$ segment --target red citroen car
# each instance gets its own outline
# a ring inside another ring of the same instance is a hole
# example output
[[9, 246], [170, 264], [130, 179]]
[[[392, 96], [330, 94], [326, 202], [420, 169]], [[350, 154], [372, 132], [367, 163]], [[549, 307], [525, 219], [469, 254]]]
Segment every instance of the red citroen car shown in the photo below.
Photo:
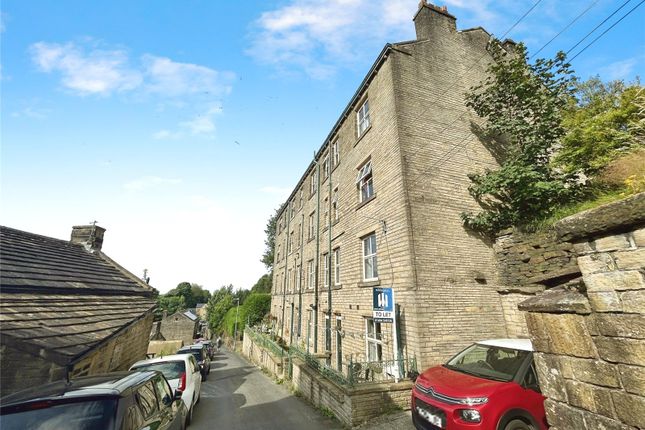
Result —
[[430, 368], [418, 377], [412, 392], [412, 416], [415, 427], [422, 430], [544, 430], [548, 428], [543, 403], [545, 399], [540, 392], [532, 357], [532, 345], [528, 339], [497, 339], [478, 342], [465, 349], [443, 365]]

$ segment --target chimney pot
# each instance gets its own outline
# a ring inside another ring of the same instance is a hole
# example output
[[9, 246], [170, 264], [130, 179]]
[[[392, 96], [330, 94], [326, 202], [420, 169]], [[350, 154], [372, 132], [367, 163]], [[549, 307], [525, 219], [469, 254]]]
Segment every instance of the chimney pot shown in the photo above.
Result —
[[101, 251], [105, 229], [94, 224], [90, 225], [73, 226], [71, 237], [71, 243], [84, 245], [88, 251]]

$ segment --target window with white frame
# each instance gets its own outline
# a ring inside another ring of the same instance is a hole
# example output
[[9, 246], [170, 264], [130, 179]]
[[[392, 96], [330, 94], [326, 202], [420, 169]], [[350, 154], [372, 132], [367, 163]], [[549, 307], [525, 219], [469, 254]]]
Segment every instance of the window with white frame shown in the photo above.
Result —
[[294, 235], [295, 237], [294, 231], [292, 231], [289, 233], [288, 244], [288, 249], [287, 253], [290, 254], [293, 252], [294, 240]]
[[333, 192], [332, 201], [332, 215], [333, 221], [338, 221], [339, 219], [340, 214], [338, 208], [338, 200], [339, 196], [338, 191], [338, 187], [336, 187]]
[[312, 259], [307, 262], [307, 269], [308, 277], [307, 288], [312, 288], [314, 287], [315, 279], [315, 273], [314, 260]]
[[292, 269], [290, 268], [289, 267], [286, 279], [286, 290], [287, 292], [291, 292], [291, 287]]
[[323, 217], [324, 228], [327, 228], [329, 225], [329, 201], [328, 197], [324, 197], [323, 208], [324, 210]]
[[376, 234], [372, 233], [362, 239], [363, 247], [363, 280], [367, 281], [372, 280], [378, 279], [377, 258], [377, 249]]
[[304, 190], [305, 189], [301, 188], [299, 194], [300, 194], [299, 199], [299, 208], [302, 209], [304, 202]]
[[327, 253], [323, 254], [323, 271], [324, 287], [327, 288], [329, 287], [329, 255], [330, 254]]
[[356, 114], [357, 122], [357, 131], [359, 137], [371, 126], [370, 117], [369, 106], [369, 102], [366, 98], [358, 110]]
[[332, 168], [337, 166], [339, 164], [340, 160], [340, 151], [339, 147], [340, 143], [338, 139], [336, 139], [332, 144], [332, 150], [331, 148], [332, 155], [332, 159], [331, 157], [332, 163]]
[[363, 202], [368, 200], [374, 196], [373, 182], [372, 175], [372, 169], [371, 160], [369, 160], [360, 167], [357, 178], [357, 184], [359, 192], [359, 202]]
[[341, 284], [340, 279], [340, 266], [341, 262], [340, 257], [340, 248], [336, 248], [333, 252], [333, 256], [334, 260], [333, 261], [334, 283], [337, 286]]
[[330, 167], [329, 158], [328, 154], [325, 154], [322, 164], [323, 164], [323, 178], [327, 178], [329, 175], [330, 171]]
[[375, 322], [373, 319], [369, 318], [366, 321], [366, 354], [368, 361], [382, 361], [382, 336], [381, 323]]
[[315, 236], [315, 212], [313, 212], [309, 215], [308, 236], [309, 239], [313, 239]]
[[317, 187], [317, 183], [316, 179], [315, 172], [311, 174], [310, 181], [310, 194], [312, 195], [316, 193]]

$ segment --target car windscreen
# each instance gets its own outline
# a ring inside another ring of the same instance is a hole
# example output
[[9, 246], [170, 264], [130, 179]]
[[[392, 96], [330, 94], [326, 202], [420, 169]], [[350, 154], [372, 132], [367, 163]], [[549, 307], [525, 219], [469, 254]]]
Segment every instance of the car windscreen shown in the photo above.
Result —
[[444, 366], [452, 370], [458, 371], [480, 377], [488, 379], [503, 381], [511, 381], [528, 355], [529, 351], [518, 350], [480, 344], [474, 344], [458, 354], [449, 361]]
[[21, 429], [38, 430], [55, 430], [59, 429], [74, 430], [114, 430], [117, 403], [117, 399], [101, 399], [97, 400], [60, 403], [56, 402], [45, 401], [12, 407], [3, 408], [2, 416], [0, 416], [0, 429], [5, 430], [17, 430]]
[[198, 362], [199, 361], [203, 361], [202, 354], [202, 350], [200, 349], [192, 349], [190, 350], [181, 350], [176, 353], [179, 354], [192, 354]]
[[171, 361], [167, 362], [145, 363], [139, 365], [133, 366], [131, 370], [155, 370], [159, 371], [169, 380], [176, 379], [180, 378], [182, 373], [185, 373], [185, 365], [184, 361]]

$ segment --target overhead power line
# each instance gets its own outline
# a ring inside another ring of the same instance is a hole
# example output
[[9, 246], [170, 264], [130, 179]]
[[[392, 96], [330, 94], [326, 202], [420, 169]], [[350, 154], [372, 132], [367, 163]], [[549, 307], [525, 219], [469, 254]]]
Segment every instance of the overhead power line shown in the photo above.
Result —
[[627, 0], [607, 17], [589, 32], [567, 51], [566, 52], [567, 57], [578, 45], [579, 45], [588, 37], [592, 34], [600, 27], [617, 13], [632, 0]]

